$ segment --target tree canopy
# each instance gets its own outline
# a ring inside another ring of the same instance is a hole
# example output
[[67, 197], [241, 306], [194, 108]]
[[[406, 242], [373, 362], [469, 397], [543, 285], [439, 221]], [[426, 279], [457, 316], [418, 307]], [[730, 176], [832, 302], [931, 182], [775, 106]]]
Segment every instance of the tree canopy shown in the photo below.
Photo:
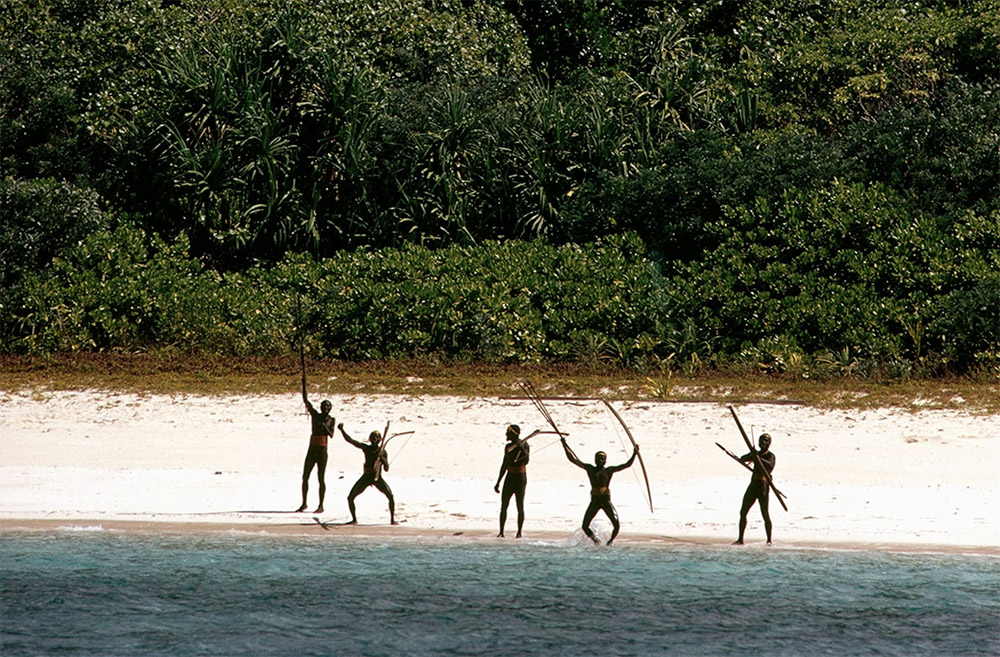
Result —
[[[0, 349], [33, 353], [53, 349], [130, 349], [162, 341], [137, 309], [118, 339], [92, 334], [100, 323], [78, 308], [76, 333], [39, 338], [68, 324], [73, 299], [53, 298], [79, 268], [101, 268], [88, 252], [99, 244], [116, 251], [119, 279], [152, 285], [131, 268], [164, 257], [163, 277], [245, 284], [308, 256], [314, 278], [341, 262], [340, 276], [376, 276], [347, 263], [388, 250], [431, 268], [430, 257], [467, 257], [482, 267], [524, 249], [622, 248], [651, 266], [657, 292], [630, 311], [652, 320], [602, 326], [582, 316], [562, 324], [538, 305], [507, 304], [544, 324], [500, 349], [484, 333], [451, 327], [462, 348], [426, 339], [449, 325], [440, 317], [412, 318], [411, 341], [378, 352], [404, 356], [432, 352], [473, 359], [571, 359], [604, 348], [620, 363], [637, 367], [636, 350], [665, 359], [752, 363], [767, 368], [786, 367], [790, 353], [813, 359], [846, 352], [899, 370], [1000, 372], [1000, 332], [981, 307], [1000, 304], [1000, 4], [995, 0], [672, 1], [365, 0], [95, 0], [0, 0]], [[349, 317], [330, 311], [324, 343], [330, 356], [362, 358], [371, 334], [351, 333]], [[579, 298], [608, 283], [596, 274], [573, 288]], [[417, 296], [451, 298], [441, 289], [397, 298], [397, 304], [420, 304]], [[205, 289], [184, 287], [193, 316]], [[225, 351], [227, 342], [207, 338], [196, 348]], [[503, 304], [498, 297], [480, 315], [487, 322]], [[530, 278], [526, 265], [506, 274]], [[306, 285], [272, 282], [278, 291]]]

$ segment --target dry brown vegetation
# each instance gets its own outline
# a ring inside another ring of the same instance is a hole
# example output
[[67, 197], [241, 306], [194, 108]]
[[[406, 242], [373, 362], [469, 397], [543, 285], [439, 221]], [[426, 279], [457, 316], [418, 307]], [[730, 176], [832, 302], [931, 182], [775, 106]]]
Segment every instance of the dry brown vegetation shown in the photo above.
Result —
[[[721, 403], [759, 402], [798, 403], [830, 408], [857, 408], [960, 409], [978, 413], [1000, 413], [1000, 382], [973, 381], [961, 378], [875, 382], [854, 378], [840, 378], [818, 381], [782, 375], [739, 376], [711, 375], [658, 377], [619, 369], [572, 366], [446, 364], [424, 361], [384, 362], [307, 361], [309, 388], [328, 394], [384, 394], [484, 396], [520, 396], [517, 381], [529, 378], [542, 394], [557, 397], [592, 397], [669, 402], [717, 401]], [[0, 390], [12, 393], [91, 389], [157, 394], [231, 395], [238, 394], [295, 394], [301, 385], [298, 359], [236, 359], [206, 356], [171, 356], [99, 353], [58, 355], [47, 358], [0, 356]]]

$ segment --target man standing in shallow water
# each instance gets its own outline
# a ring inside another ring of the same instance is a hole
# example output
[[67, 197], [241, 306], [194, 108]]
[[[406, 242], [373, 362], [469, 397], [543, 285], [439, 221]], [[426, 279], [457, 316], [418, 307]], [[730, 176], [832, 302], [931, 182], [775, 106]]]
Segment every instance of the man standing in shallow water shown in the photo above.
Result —
[[[739, 529], [739, 536], [733, 545], [743, 545], [748, 513], [755, 501], [759, 503], [760, 510], [763, 518], [768, 546], [772, 545], [772, 524], [769, 514], [769, 488], [767, 477], [774, 468], [776, 461], [775, 455], [769, 450], [772, 440], [770, 434], [764, 433], [759, 436], [758, 444], [760, 449], [741, 456], [740, 460], [746, 463], [753, 462], [753, 468], [751, 481], [746, 490], [743, 499], [740, 512]], [[767, 476], [761, 469], [761, 464], [766, 468]]]
[[312, 428], [309, 447], [304, 463], [301, 488], [302, 502], [296, 512], [304, 512], [307, 507], [308, 481], [314, 466], [316, 467], [319, 484], [319, 504], [314, 513], [324, 513], [323, 507], [326, 489], [325, 474], [328, 458], [328, 439], [333, 434], [335, 425], [335, 418], [330, 415], [332, 408], [332, 403], [327, 400], [322, 401], [319, 412], [312, 406], [307, 397], [305, 374], [303, 370], [302, 381], [302, 397], [306, 408], [310, 415]]
[[529, 461], [530, 447], [526, 440], [541, 432], [536, 431], [523, 439], [519, 439], [520, 427], [514, 423], [507, 427], [506, 436], [508, 440], [494, 492], [501, 493], [500, 484], [506, 472], [501, 499], [500, 521], [500, 531], [497, 537], [504, 537], [504, 531], [510, 499], [515, 497], [518, 516], [516, 537], [521, 539], [524, 519], [524, 500], [527, 480], [526, 473], [526, 467]]
[[584, 532], [596, 544], [600, 544], [591, 529], [590, 525], [598, 510], [603, 510], [612, 523], [613, 529], [612, 534], [606, 544], [610, 546], [619, 533], [620, 525], [616, 510], [612, 504], [609, 487], [613, 473], [626, 469], [632, 465], [639, 451], [638, 445], [634, 443], [634, 449], [632, 455], [628, 461], [620, 465], [614, 466], [606, 466], [606, 454], [602, 451], [595, 453], [595, 465], [583, 463], [573, 452], [566, 441], [563, 435], [561, 441], [568, 459], [572, 463], [587, 471], [591, 486], [591, 501], [585, 513], [582, 525]]

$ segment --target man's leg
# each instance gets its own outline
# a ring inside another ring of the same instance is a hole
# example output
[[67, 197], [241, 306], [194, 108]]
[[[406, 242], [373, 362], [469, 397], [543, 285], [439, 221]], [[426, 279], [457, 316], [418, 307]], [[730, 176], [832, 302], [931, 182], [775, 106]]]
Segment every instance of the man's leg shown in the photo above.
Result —
[[317, 469], [319, 484], [319, 504], [314, 513], [324, 513], [324, 502], [326, 489], [325, 476], [325, 472], [328, 460], [328, 453], [325, 447], [318, 451], [317, 458]]
[[504, 531], [507, 518], [509, 503], [513, 492], [511, 488], [508, 484], [509, 478], [509, 474], [504, 483], [501, 496], [501, 506], [499, 519], [500, 529], [498, 537], [504, 537]]
[[524, 512], [524, 503], [526, 488], [526, 478], [519, 483], [519, 484], [515, 492], [515, 497], [518, 516], [517, 525], [517, 532], [516, 537], [521, 539], [525, 515]]
[[613, 529], [612, 534], [606, 545], [610, 546], [617, 536], [620, 529], [620, 524], [615, 507], [614, 508], [609, 498], [602, 507], [604, 511], [612, 523]]
[[352, 518], [349, 524], [357, 524], [355, 501], [353, 500], [371, 484], [371, 475], [363, 474], [354, 485], [349, 493], [348, 502], [349, 510]]
[[585, 513], [582, 525], [583, 530], [588, 537], [596, 544], [600, 543], [591, 530], [590, 525], [597, 512], [601, 507], [600, 503], [592, 499]]
[[307, 452], [304, 464], [302, 476], [301, 490], [302, 496], [302, 501], [301, 505], [296, 512], [304, 512], [307, 506], [308, 480], [315, 462], [315, 457], [313, 449], [311, 447]]
[[394, 512], [395, 506], [394, 497], [390, 488], [383, 478], [381, 478], [375, 482], [375, 487], [383, 493], [387, 497], [389, 506], [390, 516], [390, 522], [393, 526], [397, 524], [394, 517]]
[[772, 523], [769, 514], [769, 488], [765, 486], [762, 491], [758, 499], [765, 527], [767, 541], [767, 545], [772, 545]]
[[756, 498], [756, 492], [752, 481], [746, 490], [743, 498], [740, 512], [739, 527], [739, 536], [734, 545], [740, 545], [744, 544], [744, 536], [747, 523], [747, 515]]

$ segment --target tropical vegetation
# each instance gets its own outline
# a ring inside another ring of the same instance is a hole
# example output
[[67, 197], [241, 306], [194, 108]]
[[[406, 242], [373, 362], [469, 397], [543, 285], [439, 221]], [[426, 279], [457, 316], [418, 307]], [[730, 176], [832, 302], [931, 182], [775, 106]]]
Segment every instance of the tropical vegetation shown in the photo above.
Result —
[[654, 373], [721, 371], [902, 378], [958, 374], [995, 380], [1000, 376], [1000, 9], [998, 0], [790, 0], [743, 3], [712, 0], [503, 0], [93, 0], [0, 0], [0, 354], [44, 355], [71, 352], [175, 352], [233, 356], [293, 354], [303, 345], [312, 357], [356, 361], [417, 358], [467, 363], [579, 363]]

